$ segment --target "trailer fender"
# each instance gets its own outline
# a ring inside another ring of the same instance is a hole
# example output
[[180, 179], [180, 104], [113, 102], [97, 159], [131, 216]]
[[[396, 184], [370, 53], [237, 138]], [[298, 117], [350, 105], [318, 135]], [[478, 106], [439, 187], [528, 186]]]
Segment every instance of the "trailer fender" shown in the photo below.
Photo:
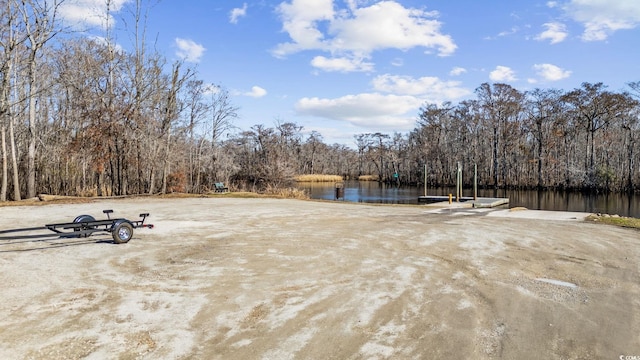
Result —
[[[86, 215], [80, 215], [75, 218], [73, 222], [74, 223], [86, 223], [95, 221], [95, 219], [93, 216], [84, 214]], [[89, 226], [83, 225], [82, 227], [74, 229], [74, 232], [79, 232], [83, 230], [92, 229], [96, 227], [94, 226]], [[89, 237], [91, 234], [91, 232], [86, 232], [84, 233], [80, 233], [74, 237]]]
[[125, 219], [119, 219], [114, 222], [112, 226], [110, 231], [111, 231], [114, 242], [117, 244], [127, 243], [131, 239], [133, 235], [133, 231], [134, 227], [131, 222]]

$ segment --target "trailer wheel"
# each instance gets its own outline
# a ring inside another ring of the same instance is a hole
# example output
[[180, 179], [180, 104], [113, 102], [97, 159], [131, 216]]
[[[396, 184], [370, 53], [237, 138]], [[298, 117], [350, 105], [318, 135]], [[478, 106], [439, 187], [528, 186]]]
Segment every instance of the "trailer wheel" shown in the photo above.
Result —
[[114, 242], [117, 244], [127, 243], [132, 237], [133, 233], [133, 227], [131, 223], [126, 220], [118, 220], [113, 224], [111, 232]]
[[[75, 218], [73, 222], [76, 223], [83, 223], [96, 221], [94, 217], [90, 215], [80, 215]], [[80, 232], [80, 230], [92, 229], [96, 227], [94, 226], [90, 226], [88, 227], [76, 228], [75, 227], [74, 232]], [[87, 233], [81, 234], [76, 235], [75, 237], [88, 237], [91, 235], [91, 231]]]

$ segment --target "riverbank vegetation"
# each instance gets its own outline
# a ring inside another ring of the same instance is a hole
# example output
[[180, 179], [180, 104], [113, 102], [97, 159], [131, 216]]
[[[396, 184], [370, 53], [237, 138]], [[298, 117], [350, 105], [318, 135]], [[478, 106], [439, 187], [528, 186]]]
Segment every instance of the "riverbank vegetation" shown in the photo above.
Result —
[[[341, 178], [364, 179], [402, 184], [454, 185], [459, 163], [466, 187], [472, 184], [475, 164], [481, 187], [558, 189], [635, 192], [640, 186], [640, 104], [640, 82], [630, 82], [627, 88], [612, 92], [603, 83], [585, 83], [573, 90], [539, 89], [520, 91], [507, 84], [480, 84], [473, 98], [456, 103], [425, 104], [416, 115], [415, 128], [407, 133], [370, 132], [356, 135], [352, 144], [326, 144], [320, 132], [308, 131], [293, 121], [278, 121], [272, 126], [257, 124], [245, 130], [234, 126], [239, 113], [230, 93], [221, 86], [206, 84], [195, 70], [180, 62], [172, 63], [146, 45], [140, 22], [133, 21], [131, 50], [125, 52], [108, 33], [100, 40], [76, 34], [65, 34], [55, 21], [55, 8], [41, 9], [31, 1], [8, 1], [1, 12], [0, 39], [3, 51], [0, 55], [0, 201], [35, 197], [39, 193], [80, 196], [112, 196], [133, 194], [208, 193], [221, 181], [235, 191], [271, 191], [290, 188], [299, 174], [318, 178], [331, 174]], [[143, 9], [135, 8], [129, 13], [138, 20]], [[29, 26], [34, 37], [25, 33]]]
[[342, 176], [338, 175], [310, 174], [303, 175], [299, 175], [295, 176], [295, 181], [298, 182], [341, 182], [344, 180]]
[[361, 181], [378, 181], [380, 180], [379, 176], [375, 175], [360, 175], [359, 177], [358, 175], [358, 180]]
[[634, 218], [617, 216], [613, 216], [605, 214], [595, 214], [588, 217], [586, 220], [604, 224], [617, 226], [638, 229], [640, 229], [640, 219]]

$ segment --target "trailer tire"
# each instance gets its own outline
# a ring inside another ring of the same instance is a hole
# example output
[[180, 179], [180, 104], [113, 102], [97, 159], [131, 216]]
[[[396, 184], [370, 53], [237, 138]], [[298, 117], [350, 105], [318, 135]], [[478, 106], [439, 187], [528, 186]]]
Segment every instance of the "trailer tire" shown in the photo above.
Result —
[[113, 225], [111, 231], [114, 242], [117, 244], [127, 243], [131, 239], [133, 235], [133, 225], [129, 221], [125, 220], [117, 220]]
[[[73, 222], [76, 223], [84, 223], [96, 221], [94, 217], [90, 215], [80, 215], [75, 218]], [[74, 232], [78, 232], [81, 230], [93, 229], [96, 226], [87, 226], [85, 227], [76, 228], [75, 227]], [[91, 231], [87, 233], [81, 234], [76, 235], [75, 237], [88, 237], [91, 235]]]

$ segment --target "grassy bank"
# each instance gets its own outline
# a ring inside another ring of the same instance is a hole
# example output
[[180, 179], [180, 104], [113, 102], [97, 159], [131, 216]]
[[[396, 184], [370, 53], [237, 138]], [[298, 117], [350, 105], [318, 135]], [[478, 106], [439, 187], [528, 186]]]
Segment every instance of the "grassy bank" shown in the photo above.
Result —
[[588, 221], [591, 221], [604, 224], [617, 226], [631, 228], [640, 229], [640, 219], [635, 218], [615, 216], [603, 215], [592, 215], [587, 218]]

